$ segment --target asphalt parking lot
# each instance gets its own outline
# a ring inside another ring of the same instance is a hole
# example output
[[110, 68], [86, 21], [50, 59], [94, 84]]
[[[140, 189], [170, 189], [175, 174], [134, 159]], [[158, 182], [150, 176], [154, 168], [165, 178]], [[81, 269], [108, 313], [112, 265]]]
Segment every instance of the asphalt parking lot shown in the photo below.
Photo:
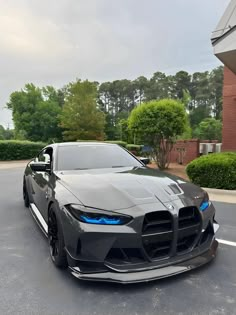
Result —
[[[68, 272], [57, 270], [51, 263], [46, 239], [34, 221], [28, 209], [24, 207], [22, 199], [22, 180], [23, 168], [0, 170], [0, 315], [11, 314], [46, 314], [50, 315], [67, 314], [91, 315], [96, 314], [102, 315], [113, 314], [139, 315], [164, 314], [236, 314], [236, 247], [232, 245], [220, 244], [217, 258], [212, 263], [195, 271], [171, 278], [144, 284], [124, 285], [104, 283], [83, 282], [76, 279]], [[218, 235], [218, 239], [236, 242], [236, 204], [222, 203], [215, 203], [217, 211], [217, 219], [221, 226]]]

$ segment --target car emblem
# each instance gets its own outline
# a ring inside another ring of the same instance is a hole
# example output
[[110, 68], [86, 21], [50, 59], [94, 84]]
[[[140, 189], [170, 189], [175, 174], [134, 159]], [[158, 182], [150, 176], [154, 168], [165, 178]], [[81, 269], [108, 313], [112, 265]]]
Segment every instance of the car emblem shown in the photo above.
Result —
[[174, 210], [174, 206], [170, 204], [168, 204], [166, 205], [169, 210]]

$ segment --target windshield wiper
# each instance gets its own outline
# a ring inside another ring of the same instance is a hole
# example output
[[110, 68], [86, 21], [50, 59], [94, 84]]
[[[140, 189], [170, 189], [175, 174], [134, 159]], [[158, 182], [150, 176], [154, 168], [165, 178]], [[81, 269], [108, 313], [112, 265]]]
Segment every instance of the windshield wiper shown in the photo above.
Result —
[[76, 168], [73, 170], [88, 170], [88, 168]]

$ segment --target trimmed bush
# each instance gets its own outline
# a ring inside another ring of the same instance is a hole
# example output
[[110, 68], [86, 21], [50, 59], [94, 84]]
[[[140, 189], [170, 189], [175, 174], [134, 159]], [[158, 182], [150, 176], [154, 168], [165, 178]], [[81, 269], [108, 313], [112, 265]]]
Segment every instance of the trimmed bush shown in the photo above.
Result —
[[142, 152], [142, 145], [128, 144], [127, 144], [126, 148], [135, 155], [137, 156], [141, 156]]
[[113, 140], [115, 141], [105, 141], [106, 143], [110, 143], [119, 145], [125, 148], [127, 147], [127, 143], [126, 142], [117, 140], [118, 141]]
[[230, 152], [224, 152], [222, 153], [217, 153], [206, 155], [192, 161], [186, 168], [187, 174], [193, 183], [204, 187], [221, 189], [234, 190], [236, 189], [236, 153]]
[[41, 142], [18, 141], [16, 140], [9, 140], [7, 141], [0, 141], [0, 160], [21, 160], [30, 159], [36, 156], [40, 151], [46, 144]]

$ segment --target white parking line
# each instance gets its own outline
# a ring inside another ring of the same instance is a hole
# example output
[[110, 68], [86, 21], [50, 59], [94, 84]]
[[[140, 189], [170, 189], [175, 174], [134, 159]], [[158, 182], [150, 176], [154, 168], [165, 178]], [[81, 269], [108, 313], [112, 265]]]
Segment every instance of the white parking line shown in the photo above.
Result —
[[220, 239], [217, 239], [217, 240], [219, 243], [227, 245], [236, 247], [236, 242], [229, 241]]

